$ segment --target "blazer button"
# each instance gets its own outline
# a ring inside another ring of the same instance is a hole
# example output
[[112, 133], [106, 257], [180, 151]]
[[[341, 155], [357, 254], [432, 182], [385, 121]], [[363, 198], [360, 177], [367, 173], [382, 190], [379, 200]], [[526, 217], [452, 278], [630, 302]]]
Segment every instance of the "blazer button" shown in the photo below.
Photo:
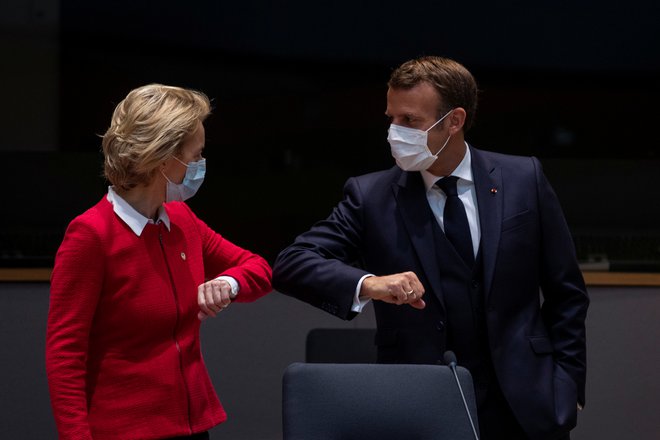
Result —
[[471, 285], [473, 289], [477, 289], [479, 286], [479, 282], [476, 280], [472, 280]]
[[439, 332], [443, 332], [445, 329], [445, 323], [443, 321], [439, 321], [436, 326], [436, 328]]

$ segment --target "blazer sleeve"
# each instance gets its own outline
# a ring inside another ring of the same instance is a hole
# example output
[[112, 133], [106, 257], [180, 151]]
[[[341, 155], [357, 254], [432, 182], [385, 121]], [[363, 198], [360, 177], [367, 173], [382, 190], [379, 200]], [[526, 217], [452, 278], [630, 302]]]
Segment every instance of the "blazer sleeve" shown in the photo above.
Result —
[[343, 319], [353, 319], [357, 314], [351, 308], [359, 279], [368, 273], [358, 267], [363, 233], [363, 199], [358, 180], [352, 177], [345, 183], [343, 200], [336, 206], [328, 218], [316, 224], [308, 231], [298, 236], [293, 243], [279, 254], [274, 265], [274, 286], [277, 291], [301, 300]]
[[183, 204], [186, 208], [196, 224], [201, 236], [203, 247], [204, 272], [207, 279], [215, 278], [219, 276], [229, 276], [235, 279], [239, 285], [239, 293], [234, 302], [251, 302], [271, 292], [272, 288], [272, 269], [265, 259], [258, 255], [240, 247], [232, 243], [213, 230], [201, 220], [197, 218], [187, 205]]
[[90, 329], [101, 291], [104, 277], [104, 266], [103, 247], [98, 236], [90, 225], [78, 218], [69, 225], [62, 243], [57, 253], [53, 272], [51, 278], [50, 299], [46, 339], [46, 367], [52, 407], [60, 439], [92, 439], [91, 433], [87, 418], [86, 367]]
[[581, 272], [578, 265], [573, 241], [557, 197], [543, 173], [540, 162], [534, 158], [541, 223], [542, 256], [540, 284], [544, 298], [542, 309], [542, 315], [553, 344], [555, 363], [573, 379], [577, 386], [579, 403], [584, 406], [585, 398], [586, 364], [586, 335], [585, 322], [589, 299]]

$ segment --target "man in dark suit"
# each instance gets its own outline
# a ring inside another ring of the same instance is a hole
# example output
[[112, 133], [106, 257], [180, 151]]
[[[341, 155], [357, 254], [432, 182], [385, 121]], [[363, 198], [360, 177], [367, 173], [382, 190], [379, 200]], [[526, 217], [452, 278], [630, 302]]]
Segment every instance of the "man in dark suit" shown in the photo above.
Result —
[[353, 319], [367, 301], [373, 300], [378, 329], [376, 339], [379, 362], [435, 364], [450, 349], [473, 375], [482, 439], [565, 439], [576, 424], [578, 408], [584, 404], [586, 357], [584, 322], [589, 301], [568, 228], [557, 199], [536, 158], [509, 156], [475, 149], [464, 141], [464, 133], [473, 122], [477, 103], [477, 86], [471, 74], [460, 63], [440, 57], [426, 57], [406, 62], [392, 73], [388, 86], [386, 114], [392, 119], [388, 137], [397, 167], [347, 180], [344, 198], [328, 218], [301, 235], [279, 255], [274, 267], [274, 288], [344, 319]]

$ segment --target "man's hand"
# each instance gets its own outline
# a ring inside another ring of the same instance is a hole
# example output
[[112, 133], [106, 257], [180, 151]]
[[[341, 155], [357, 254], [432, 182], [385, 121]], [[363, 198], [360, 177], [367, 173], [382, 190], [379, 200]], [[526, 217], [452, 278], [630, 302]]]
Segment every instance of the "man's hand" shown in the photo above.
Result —
[[421, 298], [425, 292], [424, 288], [415, 273], [411, 272], [402, 273], [384, 276], [375, 276], [365, 278], [360, 289], [360, 296], [365, 296], [375, 300], [379, 300], [398, 305], [404, 304], [408, 304], [414, 308], [421, 309], [425, 308], [425, 303]]
[[228, 307], [234, 297], [232, 293], [231, 285], [225, 280], [220, 280], [214, 279], [202, 284], [198, 286], [198, 304], [200, 308], [200, 312], [198, 314], [198, 319], [203, 320], [210, 316], [214, 317], [223, 310]]

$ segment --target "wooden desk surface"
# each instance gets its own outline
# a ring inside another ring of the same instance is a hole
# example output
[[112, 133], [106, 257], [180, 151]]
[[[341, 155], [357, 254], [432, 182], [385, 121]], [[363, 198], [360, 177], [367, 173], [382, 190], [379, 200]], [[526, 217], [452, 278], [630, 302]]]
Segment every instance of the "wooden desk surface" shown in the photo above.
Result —
[[0, 282], [48, 282], [53, 268], [0, 268]]
[[660, 273], [648, 273], [616, 272], [597, 272], [585, 271], [583, 274], [587, 286], [660, 286]]
[[[660, 286], [660, 273], [637, 273], [615, 272], [584, 271], [583, 273], [587, 286]], [[0, 268], [0, 282], [48, 282], [52, 271], [52, 268]]]

